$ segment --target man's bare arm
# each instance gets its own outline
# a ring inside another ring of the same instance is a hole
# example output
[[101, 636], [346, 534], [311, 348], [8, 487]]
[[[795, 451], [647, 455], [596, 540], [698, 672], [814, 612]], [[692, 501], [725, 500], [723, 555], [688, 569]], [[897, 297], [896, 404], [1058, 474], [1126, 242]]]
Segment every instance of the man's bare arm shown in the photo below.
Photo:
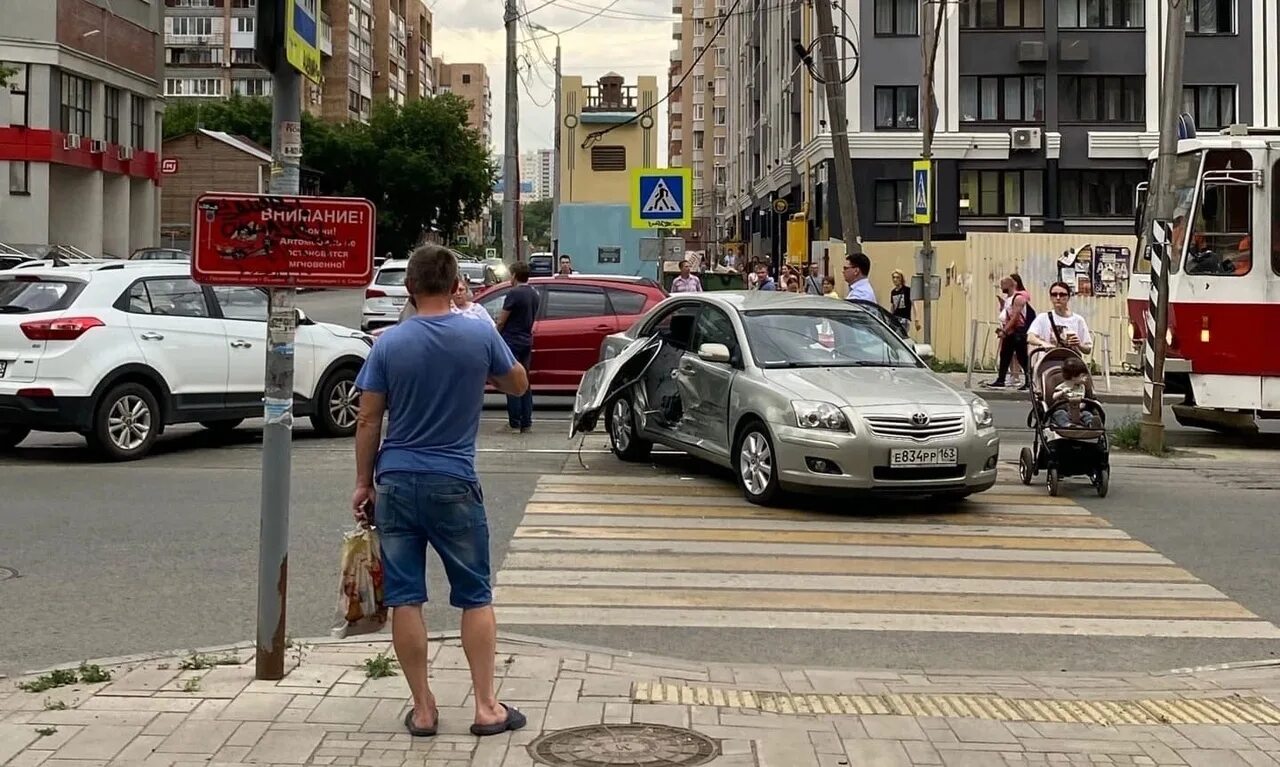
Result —
[[503, 329], [510, 316], [511, 312], [505, 308], [500, 311], [496, 320], [496, 326], [499, 331]]
[[386, 408], [386, 394], [365, 391], [360, 394], [360, 407], [357, 420], [356, 439], [356, 459], [357, 475], [356, 484], [358, 488], [373, 487], [374, 471], [376, 459], [380, 445], [382, 424]]
[[514, 396], [522, 396], [527, 390], [529, 385], [527, 371], [518, 361], [507, 373], [501, 376], [495, 376], [490, 379], [495, 388], [502, 393]]

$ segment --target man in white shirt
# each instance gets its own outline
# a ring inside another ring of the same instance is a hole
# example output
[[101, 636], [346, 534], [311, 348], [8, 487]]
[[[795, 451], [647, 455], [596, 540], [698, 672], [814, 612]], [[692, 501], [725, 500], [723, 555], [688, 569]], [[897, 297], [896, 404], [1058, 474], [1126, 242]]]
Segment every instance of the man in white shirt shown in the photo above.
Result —
[[1071, 348], [1082, 354], [1089, 354], [1093, 347], [1093, 340], [1086, 321], [1082, 316], [1072, 312], [1069, 307], [1070, 287], [1064, 282], [1055, 282], [1050, 288], [1049, 293], [1053, 307], [1051, 312], [1040, 313], [1036, 316], [1028, 331], [1028, 345], [1032, 348], [1049, 348], [1062, 347]]
[[870, 258], [864, 253], [859, 252], [847, 255], [845, 259], [844, 272], [844, 277], [849, 286], [846, 300], [857, 300], [877, 303], [874, 291], [869, 281], [869, 276], [871, 269]]
[[687, 260], [680, 263], [680, 274], [673, 281], [671, 287], [671, 293], [704, 292], [699, 278], [691, 273], [691, 265]]

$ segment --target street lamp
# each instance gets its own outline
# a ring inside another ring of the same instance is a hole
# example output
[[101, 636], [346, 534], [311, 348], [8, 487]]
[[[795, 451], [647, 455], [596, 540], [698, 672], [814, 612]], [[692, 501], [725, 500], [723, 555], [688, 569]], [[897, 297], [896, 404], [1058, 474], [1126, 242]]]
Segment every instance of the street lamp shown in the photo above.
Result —
[[554, 158], [553, 196], [551, 222], [552, 255], [557, 259], [560, 255], [559, 230], [558, 221], [561, 203], [561, 131], [563, 119], [561, 113], [561, 41], [560, 34], [534, 22], [529, 22], [528, 26], [532, 29], [545, 32], [555, 37], [556, 43], [554, 62], [555, 76], [554, 93], [554, 113], [555, 117], [553, 154]]

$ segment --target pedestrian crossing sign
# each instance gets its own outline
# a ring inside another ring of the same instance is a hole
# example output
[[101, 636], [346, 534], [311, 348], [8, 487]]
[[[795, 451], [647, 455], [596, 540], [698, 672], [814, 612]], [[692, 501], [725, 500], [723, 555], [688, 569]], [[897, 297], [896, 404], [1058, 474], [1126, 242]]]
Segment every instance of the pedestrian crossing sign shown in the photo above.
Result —
[[917, 224], [931, 224], [931, 162], [926, 160], [913, 162], [913, 221]]
[[686, 229], [692, 226], [691, 215], [692, 174], [689, 168], [658, 169], [648, 168], [633, 171], [631, 191], [632, 227], [639, 229]]

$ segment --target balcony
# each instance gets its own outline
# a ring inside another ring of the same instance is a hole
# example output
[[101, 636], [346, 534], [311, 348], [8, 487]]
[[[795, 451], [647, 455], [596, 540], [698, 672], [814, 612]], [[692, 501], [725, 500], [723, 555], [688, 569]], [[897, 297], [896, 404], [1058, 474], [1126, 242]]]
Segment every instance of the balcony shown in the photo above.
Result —
[[679, 42], [682, 38], [682, 32], [683, 22], [677, 21], [673, 23], [672, 39]]
[[682, 52], [680, 48], [676, 46], [670, 53], [670, 61], [673, 63], [678, 63], [682, 61]]
[[187, 34], [165, 33], [164, 40], [165, 45], [190, 47], [201, 46], [222, 46], [225, 39], [223, 32], [215, 32], [207, 35], [195, 35]]
[[333, 32], [329, 16], [324, 13], [320, 13], [319, 26], [318, 32], [319, 40], [318, 46], [322, 55], [333, 56]]
[[619, 85], [606, 90], [598, 86], [586, 86], [587, 96], [582, 112], [637, 112], [638, 92], [636, 86], [626, 85]]
[[681, 0], [672, 0], [672, 14], [682, 14], [683, 12], [682, 4]]
[[682, 115], [683, 111], [682, 102], [674, 100], [670, 102], [670, 114], [674, 116]]

